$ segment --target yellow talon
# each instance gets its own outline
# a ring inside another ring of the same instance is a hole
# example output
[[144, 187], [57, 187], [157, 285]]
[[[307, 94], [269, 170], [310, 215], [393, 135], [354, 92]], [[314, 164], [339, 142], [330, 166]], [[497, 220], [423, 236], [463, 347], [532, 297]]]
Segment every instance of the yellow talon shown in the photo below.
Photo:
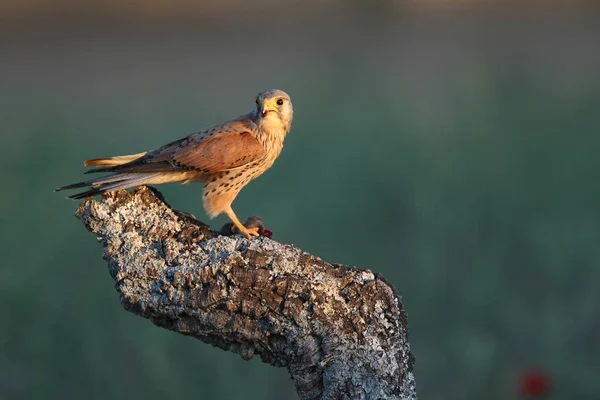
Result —
[[257, 227], [247, 228], [242, 225], [241, 227], [237, 227], [236, 225], [233, 225], [231, 229], [232, 233], [240, 233], [247, 239], [251, 239], [252, 236], [259, 236], [259, 227]]
[[[230, 206], [228, 209], [224, 210], [226, 214], [231, 220], [233, 224], [231, 228], [231, 232], [234, 233], [240, 232], [246, 239], [251, 239], [252, 236], [259, 236], [260, 234], [261, 226], [253, 226], [248, 228], [241, 223], [236, 216]], [[262, 224], [262, 219], [258, 218], [258, 219]], [[251, 222], [247, 221], [247, 225]]]

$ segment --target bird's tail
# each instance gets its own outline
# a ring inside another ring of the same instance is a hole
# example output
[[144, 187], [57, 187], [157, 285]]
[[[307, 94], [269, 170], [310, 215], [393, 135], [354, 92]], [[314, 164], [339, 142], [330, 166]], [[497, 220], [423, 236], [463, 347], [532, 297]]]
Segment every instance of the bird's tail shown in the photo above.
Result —
[[59, 191], [71, 189], [84, 188], [89, 188], [89, 190], [69, 196], [67, 198], [76, 199], [80, 199], [104, 193], [104, 192], [130, 188], [136, 186], [152, 183], [161, 178], [161, 173], [115, 173], [115, 174], [97, 178], [69, 185], [57, 188], [55, 191]]
[[121, 165], [138, 159], [144, 156], [147, 152], [142, 152], [144, 153], [140, 153], [132, 155], [120, 156], [105, 158], [92, 159], [84, 161], [84, 166], [107, 167]]

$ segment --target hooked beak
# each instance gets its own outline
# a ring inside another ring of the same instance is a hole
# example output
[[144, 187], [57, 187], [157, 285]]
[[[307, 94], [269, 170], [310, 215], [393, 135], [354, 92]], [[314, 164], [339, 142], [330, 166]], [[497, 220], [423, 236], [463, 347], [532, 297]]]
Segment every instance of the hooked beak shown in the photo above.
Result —
[[263, 104], [261, 108], [261, 113], [263, 118], [271, 111], [273, 111], [267, 104]]

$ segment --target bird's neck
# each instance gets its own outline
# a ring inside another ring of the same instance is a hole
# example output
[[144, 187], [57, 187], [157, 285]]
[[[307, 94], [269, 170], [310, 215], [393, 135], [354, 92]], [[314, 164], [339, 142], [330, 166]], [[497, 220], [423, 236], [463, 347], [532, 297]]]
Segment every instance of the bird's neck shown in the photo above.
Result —
[[289, 129], [283, 121], [275, 116], [269, 114], [267, 117], [259, 119], [257, 122], [257, 126], [258, 126], [260, 130], [271, 133], [275, 133], [285, 135]]
[[265, 146], [266, 154], [273, 156], [273, 159], [278, 156], [282, 149], [284, 140], [288, 130], [286, 126], [278, 119], [274, 118], [266, 118], [259, 121], [257, 125], [257, 139]]

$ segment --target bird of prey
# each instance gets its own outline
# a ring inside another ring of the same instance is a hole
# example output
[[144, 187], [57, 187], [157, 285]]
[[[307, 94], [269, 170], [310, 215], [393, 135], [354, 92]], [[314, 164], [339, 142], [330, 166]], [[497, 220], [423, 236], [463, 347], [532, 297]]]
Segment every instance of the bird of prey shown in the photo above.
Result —
[[224, 212], [232, 221], [235, 228], [247, 239], [259, 235], [257, 226], [246, 228], [236, 216], [231, 205], [237, 195], [244, 186], [270, 168], [282, 150], [284, 140], [290, 129], [293, 117], [293, 108], [289, 95], [282, 91], [274, 89], [261, 92], [256, 97], [256, 106], [248, 113], [221, 125], [214, 126], [167, 144], [153, 151], [131, 155], [87, 160], [83, 165], [96, 168], [85, 173], [104, 172], [108, 175], [58, 188], [57, 191], [68, 189], [89, 188], [85, 191], [68, 197], [74, 199], [80, 199], [110, 191], [148, 184], [203, 182], [204, 186], [203, 197], [205, 211], [211, 219]]

